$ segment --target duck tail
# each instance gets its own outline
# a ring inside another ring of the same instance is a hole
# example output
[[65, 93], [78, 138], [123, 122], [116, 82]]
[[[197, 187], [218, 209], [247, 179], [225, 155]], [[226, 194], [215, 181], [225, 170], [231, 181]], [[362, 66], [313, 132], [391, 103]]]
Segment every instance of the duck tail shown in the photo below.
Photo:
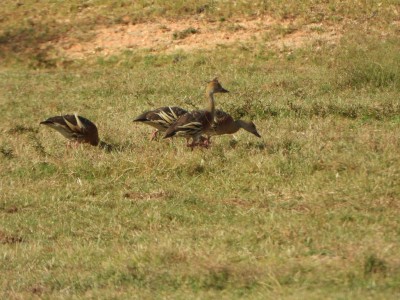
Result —
[[53, 122], [46, 120], [41, 122], [38, 124], [49, 125], [47, 124], [52, 124]]
[[143, 113], [135, 118], [134, 117], [133, 122], [144, 122], [148, 121], [148, 120], [147, 116], [148, 112], [145, 112]]

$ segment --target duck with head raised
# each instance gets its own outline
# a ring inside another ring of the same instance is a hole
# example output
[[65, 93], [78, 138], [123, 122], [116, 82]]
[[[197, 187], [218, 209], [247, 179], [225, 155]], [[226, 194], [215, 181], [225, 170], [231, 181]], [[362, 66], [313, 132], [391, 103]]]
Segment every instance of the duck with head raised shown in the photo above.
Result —
[[[181, 136], [187, 138], [187, 146], [192, 148], [198, 145], [200, 145], [201, 135], [208, 131], [212, 126], [214, 121], [215, 113], [215, 106], [214, 93], [228, 93], [229, 91], [223, 88], [216, 77], [213, 80], [208, 83], [206, 91], [206, 95], [208, 99], [208, 107], [203, 110], [196, 110], [185, 114], [178, 118], [167, 130], [165, 134], [164, 138], [167, 138], [175, 136]], [[188, 143], [190, 139], [192, 139], [192, 143]]]
[[98, 146], [107, 150], [111, 150], [112, 146], [100, 140], [98, 134], [98, 130], [95, 124], [89, 120], [81, 116], [79, 116], [75, 113], [74, 115], [64, 115], [51, 117], [44, 121], [39, 123], [54, 129], [60, 133], [70, 141], [74, 142], [76, 144], [87, 143], [93, 146]]
[[151, 134], [150, 140], [154, 140], [157, 136], [159, 132], [164, 132], [181, 116], [188, 112], [188, 111], [182, 108], [175, 106], [164, 106], [166, 107], [161, 107], [153, 110], [147, 111], [143, 113], [134, 119], [133, 122], [140, 122], [151, 126], [157, 129]]

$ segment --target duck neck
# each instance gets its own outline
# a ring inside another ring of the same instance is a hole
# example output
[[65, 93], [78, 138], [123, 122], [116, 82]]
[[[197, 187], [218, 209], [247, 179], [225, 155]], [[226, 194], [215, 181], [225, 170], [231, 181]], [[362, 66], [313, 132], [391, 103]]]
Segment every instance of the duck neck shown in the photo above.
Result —
[[231, 133], [233, 133], [237, 132], [240, 128], [244, 128], [245, 127], [242, 127], [246, 125], [242, 125], [245, 123], [241, 120], [237, 120], [233, 122], [231, 128], [232, 126], [231, 131]]
[[215, 110], [215, 104], [214, 97], [214, 93], [210, 91], [211, 92], [207, 92], [207, 95], [209, 100], [209, 104], [207, 109], [206, 110], [211, 114], [211, 118], [212, 122], [214, 122]]
[[237, 123], [239, 128], [237, 129], [239, 130], [241, 128], [251, 133], [253, 133], [251, 129], [251, 123], [241, 120], [238, 120], [234, 122]]
[[98, 135], [97, 135], [93, 137], [92, 137], [89, 142], [90, 144], [94, 146], [98, 146], [100, 142]]

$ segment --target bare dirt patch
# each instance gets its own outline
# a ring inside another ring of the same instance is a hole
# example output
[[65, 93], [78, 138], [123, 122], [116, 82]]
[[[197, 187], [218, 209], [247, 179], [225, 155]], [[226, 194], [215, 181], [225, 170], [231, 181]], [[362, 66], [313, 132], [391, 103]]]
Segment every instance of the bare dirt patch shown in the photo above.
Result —
[[329, 26], [325, 24], [315, 24], [303, 25], [292, 20], [283, 22], [267, 17], [251, 20], [241, 19], [221, 22], [191, 18], [173, 22], [164, 18], [150, 23], [130, 24], [121, 24], [110, 27], [104, 27], [96, 29], [92, 41], [82, 42], [67, 36], [59, 40], [55, 45], [57, 50], [67, 57], [75, 59], [79, 59], [94, 55], [108, 56], [126, 50], [147, 49], [151, 51], [168, 53], [181, 50], [190, 51], [201, 49], [213, 49], [222, 45], [226, 46], [240, 43], [259, 42], [264, 43], [265, 47], [290, 48], [297, 48], [317, 40], [334, 43], [341, 37], [341, 29], [337, 26]]
[[169, 196], [168, 193], [162, 190], [158, 191], [155, 191], [147, 193], [135, 192], [127, 192], [124, 194], [124, 198], [147, 201], [152, 200], [158, 200], [166, 198]]
[[0, 244], [14, 244], [23, 242], [23, 238], [15, 235], [11, 235], [7, 234], [4, 232], [0, 230]]
[[14, 206], [10, 206], [10, 207], [4, 209], [4, 210], [6, 213], [10, 213], [10, 214], [18, 212], [18, 207]]

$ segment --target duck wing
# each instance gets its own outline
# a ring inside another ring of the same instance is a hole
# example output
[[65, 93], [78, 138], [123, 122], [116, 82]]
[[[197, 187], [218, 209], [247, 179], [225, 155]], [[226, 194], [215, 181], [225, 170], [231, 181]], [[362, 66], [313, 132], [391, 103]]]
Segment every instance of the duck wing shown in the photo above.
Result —
[[226, 124], [233, 123], [234, 121], [234, 120], [231, 115], [223, 111], [218, 109], [217, 111], [216, 109], [214, 120], [213, 128], [216, 128], [221, 125]]
[[204, 132], [205, 134], [210, 136], [217, 135], [221, 134], [221, 132], [224, 132], [226, 128], [232, 126], [233, 123], [234, 125], [234, 120], [231, 115], [221, 110], [217, 109], [215, 112], [214, 118], [214, 122], [211, 127]]
[[142, 122], [157, 128], [157, 129], [165, 131], [168, 127], [176, 121], [180, 116], [181, 116], [188, 112], [180, 107], [170, 106], [163, 107], [153, 110], [144, 112], [133, 120], [135, 122]]
[[165, 138], [171, 137], [177, 135], [179, 136], [192, 137], [199, 135], [206, 130], [211, 127], [212, 122], [211, 113], [207, 111], [201, 110], [197, 110], [183, 115], [167, 129], [166, 133], [164, 137]]

